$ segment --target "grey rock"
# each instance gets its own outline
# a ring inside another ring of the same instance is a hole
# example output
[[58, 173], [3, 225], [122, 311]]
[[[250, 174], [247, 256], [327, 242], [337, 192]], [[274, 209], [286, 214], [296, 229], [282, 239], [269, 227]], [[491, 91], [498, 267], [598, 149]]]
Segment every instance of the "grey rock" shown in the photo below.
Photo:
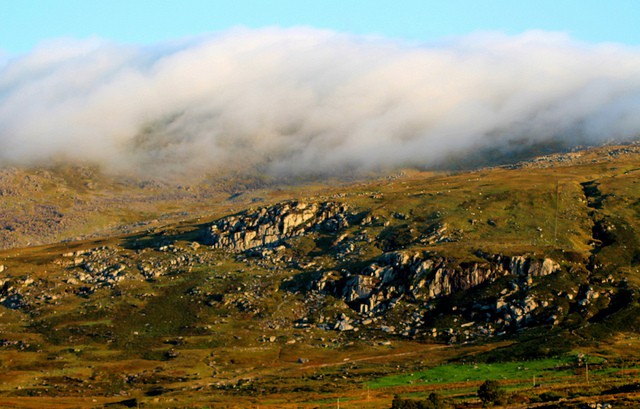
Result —
[[348, 206], [337, 202], [307, 203], [292, 201], [261, 208], [253, 211], [247, 211], [220, 219], [204, 231], [204, 241], [213, 247], [225, 249], [236, 252], [240, 252], [259, 247], [276, 247], [288, 239], [316, 229], [323, 229], [335, 231], [348, 227]]

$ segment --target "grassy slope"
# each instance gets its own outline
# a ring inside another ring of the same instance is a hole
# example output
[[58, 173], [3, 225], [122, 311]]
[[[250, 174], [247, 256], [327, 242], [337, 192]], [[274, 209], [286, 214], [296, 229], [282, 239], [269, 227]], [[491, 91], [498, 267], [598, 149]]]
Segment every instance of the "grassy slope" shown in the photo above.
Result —
[[[126, 280], [113, 289], [100, 289], [87, 298], [76, 296], [73, 286], [59, 284], [68, 270], [59, 264], [62, 252], [107, 245], [134, 262], [152, 258], [169, 260], [174, 256], [158, 249], [158, 240], [173, 241], [186, 250], [207, 218], [129, 235], [80, 242], [7, 250], [0, 254], [0, 263], [8, 267], [2, 276], [14, 279], [33, 278], [59, 298], [41, 300], [32, 310], [22, 311], [0, 307], [0, 338], [25, 343], [1, 347], [0, 407], [85, 407], [135, 397], [147, 407], [227, 405], [273, 407], [333, 407], [339, 397], [342, 407], [388, 407], [393, 393], [419, 397], [435, 390], [470, 402], [481, 379], [503, 376], [515, 381], [510, 387], [524, 396], [534, 397], [545, 391], [559, 391], [571, 384], [575, 394], [595, 394], [612, 386], [636, 381], [640, 341], [635, 331], [617, 332], [622, 328], [633, 329], [637, 318], [623, 311], [611, 318], [612, 328], [596, 342], [577, 344], [578, 350], [595, 357], [591, 381], [600, 389], [586, 388], [580, 366], [572, 364], [577, 350], [545, 361], [464, 365], [459, 362], [514, 352], [509, 342], [462, 346], [435, 345], [393, 338], [388, 346], [381, 337], [291, 327], [305, 307], [304, 295], [274, 290], [300, 270], [266, 268], [236, 260], [226, 253], [203, 248], [193, 251], [205, 258], [190, 269], [152, 281]], [[262, 198], [269, 203], [290, 197], [341, 200], [389, 221], [390, 225], [370, 227], [372, 237], [388, 229], [408, 228], [420, 232], [436, 219], [463, 237], [457, 242], [427, 245], [416, 242], [409, 246], [428, 249], [450, 257], [472, 260], [477, 249], [492, 253], [550, 255], [565, 264], [582, 263], [590, 256], [593, 217], [614, 217], [620, 240], [596, 254], [611, 274], [626, 277], [633, 288], [638, 286], [637, 232], [640, 190], [636, 180], [640, 159], [636, 154], [609, 155], [609, 150], [597, 150], [570, 161], [557, 163], [552, 167], [535, 166], [516, 169], [499, 168], [451, 174], [409, 171], [401, 177], [334, 187], [290, 188]], [[131, 222], [180, 206], [178, 197], [174, 202], [160, 202], [151, 213], [142, 206], [125, 217], [116, 205], [109, 219]], [[592, 214], [581, 184], [595, 179], [605, 200], [596, 215]], [[199, 204], [210, 220], [241, 205], [210, 199]], [[330, 298], [319, 301], [326, 310], [350, 312], [345, 306]], [[543, 389], [533, 389], [529, 382], [533, 372], [543, 379]], [[259, 312], [241, 307], [248, 298], [259, 306]], [[380, 248], [369, 246], [365, 258], [378, 256]], [[580, 338], [590, 335], [581, 323], [576, 326]], [[209, 307], [206, 294], [221, 296]], [[526, 346], [527, 332], [514, 342]], [[398, 212], [408, 216], [406, 220], [392, 216]], [[70, 187], [76, 196], [82, 184]], [[45, 187], [37, 194], [52, 194]], [[608, 321], [588, 327], [610, 325]]]

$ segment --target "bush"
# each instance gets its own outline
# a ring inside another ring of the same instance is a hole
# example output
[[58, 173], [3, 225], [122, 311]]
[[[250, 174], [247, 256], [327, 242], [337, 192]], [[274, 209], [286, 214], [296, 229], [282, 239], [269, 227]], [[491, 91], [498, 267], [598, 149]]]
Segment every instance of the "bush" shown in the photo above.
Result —
[[449, 405], [445, 399], [440, 395], [434, 392], [432, 392], [429, 396], [427, 400], [427, 401], [431, 403], [433, 409], [445, 409], [449, 407]]
[[395, 395], [393, 400], [391, 409], [445, 409], [449, 407], [448, 403], [439, 395], [436, 393], [431, 393], [427, 399], [423, 400], [404, 399], [399, 397], [398, 395]]
[[477, 393], [484, 406], [491, 405], [498, 403], [502, 400], [503, 392], [500, 388], [498, 382], [494, 380], [486, 380], [479, 388]]

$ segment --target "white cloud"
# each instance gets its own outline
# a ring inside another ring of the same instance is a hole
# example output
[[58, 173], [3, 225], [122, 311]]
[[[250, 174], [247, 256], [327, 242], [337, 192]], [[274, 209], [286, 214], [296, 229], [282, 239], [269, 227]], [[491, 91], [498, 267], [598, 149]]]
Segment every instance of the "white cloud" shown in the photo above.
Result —
[[635, 138], [640, 134], [640, 50], [620, 46], [582, 44], [558, 33], [530, 32], [515, 36], [483, 33], [420, 46], [304, 28], [250, 30], [241, 28], [194, 40], [135, 49], [95, 39], [85, 41], [59, 40], [42, 45], [26, 55], [3, 62], [0, 53], [0, 163], [32, 163], [58, 157], [92, 161], [115, 169], [149, 171], [213, 170], [230, 166], [255, 166], [277, 172], [296, 173], [321, 172], [409, 165], [431, 166], [449, 155], [477, 152], [487, 148], [551, 141], [568, 144]]

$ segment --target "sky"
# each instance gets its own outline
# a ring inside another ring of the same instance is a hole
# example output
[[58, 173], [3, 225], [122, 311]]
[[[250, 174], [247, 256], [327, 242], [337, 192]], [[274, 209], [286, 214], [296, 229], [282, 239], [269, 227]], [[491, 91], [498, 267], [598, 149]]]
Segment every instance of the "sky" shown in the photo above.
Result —
[[259, 28], [276, 25], [282, 27], [307, 26], [361, 35], [373, 35], [419, 42], [433, 41], [448, 36], [464, 35], [477, 31], [498, 31], [508, 34], [516, 34], [533, 29], [564, 32], [576, 39], [588, 42], [615, 42], [630, 45], [640, 45], [640, 7], [637, 0], [409, 0], [323, 0], [319, 1], [299, 0], [182, 0], [176, 1], [156, 0], [0, 0], [0, 50], [9, 55], [28, 52], [41, 42], [54, 38], [69, 37], [82, 39], [95, 36], [126, 44], [149, 44], [220, 31], [236, 26]]
[[137, 172], [147, 175], [189, 175], [243, 168], [278, 175], [311, 175], [396, 168], [405, 166], [434, 167], [462, 161], [483, 163], [485, 158], [613, 141], [640, 139], [640, 10], [635, 1], [555, 0], [340, 1], [154, 0], [0, 0], [0, 166], [38, 165], [55, 161], [92, 162], [115, 172]]

